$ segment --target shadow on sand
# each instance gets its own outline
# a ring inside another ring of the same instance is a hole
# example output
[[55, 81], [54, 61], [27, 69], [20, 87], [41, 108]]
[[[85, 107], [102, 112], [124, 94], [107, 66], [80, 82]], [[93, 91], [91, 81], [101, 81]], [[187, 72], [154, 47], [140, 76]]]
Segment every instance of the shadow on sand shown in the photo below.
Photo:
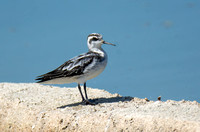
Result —
[[[120, 102], [131, 101], [133, 98], [134, 100], [134, 97], [130, 97], [129, 96], [125, 97], [118, 97], [104, 98], [98, 98], [90, 100], [89, 101], [95, 104], [95, 105], [103, 103], [111, 103], [118, 102], [122, 101]], [[56, 108], [60, 109], [68, 107], [72, 107], [80, 105], [86, 105], [81, 102], [78, 102], [76, 103], [65, 105], [58, 107]]]

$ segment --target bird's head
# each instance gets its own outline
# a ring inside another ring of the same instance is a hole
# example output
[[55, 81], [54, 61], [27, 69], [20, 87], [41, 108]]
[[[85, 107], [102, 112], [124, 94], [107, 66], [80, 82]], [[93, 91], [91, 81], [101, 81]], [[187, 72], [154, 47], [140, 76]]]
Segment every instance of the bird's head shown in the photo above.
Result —
[[103, 40], [103, 38], [101, 34], [95, 33], [91, 33], [93, 34], [88, 35], [87, 41], [88, 47], [90, 50], [94, 48], [96, 48], [100, 49], [102, 44], [106, 44], [115, 46], [115, 44], [109, 43]]

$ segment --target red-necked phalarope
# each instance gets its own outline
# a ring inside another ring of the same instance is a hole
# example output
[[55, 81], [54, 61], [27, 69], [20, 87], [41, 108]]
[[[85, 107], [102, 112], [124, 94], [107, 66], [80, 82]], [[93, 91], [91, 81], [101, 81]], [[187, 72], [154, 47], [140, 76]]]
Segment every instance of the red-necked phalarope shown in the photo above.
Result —
[[[86, 81], [91, 79], [97, 76], [105, 69], [107, 62], [107, 55], [105, 51], [101, 48], [102, 44], [107, 44], [115, 46], [115, 44], [109, 43], [103, 40], [103, 38], [101, 34], [95, 33], [93, 33], [89, 35], [87, 39], [87, 43], [89, 50], [88, 52], [75, 57], [69, 60], [62, 65], [56, 69], [52, 71], [37, 77], [38, 83], [47, 84], [58, 84], [71, 83], [75, 82], [78, 83], [78, 88], [82, 98], [82, 101], [86, 104], [90, 104], [92, 105], [94, 103], [89, 102], [86, 89]], [[80, 84], [84, 84], [85, 98], [84, 97], [81, 90]]]

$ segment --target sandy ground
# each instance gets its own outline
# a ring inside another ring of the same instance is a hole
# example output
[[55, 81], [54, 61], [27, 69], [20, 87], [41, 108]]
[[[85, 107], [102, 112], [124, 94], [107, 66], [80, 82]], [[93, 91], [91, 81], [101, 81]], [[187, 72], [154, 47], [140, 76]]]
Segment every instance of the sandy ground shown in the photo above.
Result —
[[129, 97], [122, 97], [118, 94], [111, 94], [106, 91], [97, 89], [88, 88], [88, 96], [98, 104], [93, 106], [89, 105], [83, 105], [80, 103], [81, 99], [77, 88], [62, 88], [45, 85], [41, 85], [33, 83], [0, 83], [0, 131], [36, 131], [34, 132], [43, 131], [88, 131], [86, 132], [95, 131], [104, 132], [123, 131], [152, 131], [169, 132], [173, 131], [178, 132], [186, 132], [184, 131], [193, 132], [200, 132], [200, 104], [195, 101], [191, 102], [187, 101], [175, 101], [169, 100], [165, 102], [159, 101], [147, 101], [144, 99]]

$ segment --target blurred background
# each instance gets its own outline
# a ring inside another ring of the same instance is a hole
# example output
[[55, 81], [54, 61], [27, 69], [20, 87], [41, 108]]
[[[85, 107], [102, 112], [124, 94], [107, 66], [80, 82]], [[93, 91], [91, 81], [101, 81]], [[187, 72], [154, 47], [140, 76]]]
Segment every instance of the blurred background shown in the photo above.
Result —
[[[35, 82], [35, 77], [55, 69], [69, 59], [80, 54], [88, 51], [86, 40], [89, 33], [101, 33], [106, 41], [116, 44], [116, 47], [105, 45], [103, 47], [107, 53], [109, 58], [108, 64], [104, 72], [97, 77], [87, 82], [87, 86], [95, 88], [104, 89], [112, 93], [119, 93], [120, 95], [144, 98], [146, 97], [151, 100], [157, 100], [157, 96], [162, 96], [162, 100], [172, 99], [173, 100], [195, 100], [200, 102], [200, 0], [169, 0], [165, 1], [155, 0], [103, 0], [99, 1], [89, 0], [62, 0], [58, 1], [50, 0], [35, 1], [31, 0], [8, 0], [4, 1], [0, 1], [0, 82], [31, 83]], [[56, 85], [63, 87], [76, 87], [77, 83], [72, 84]]]

